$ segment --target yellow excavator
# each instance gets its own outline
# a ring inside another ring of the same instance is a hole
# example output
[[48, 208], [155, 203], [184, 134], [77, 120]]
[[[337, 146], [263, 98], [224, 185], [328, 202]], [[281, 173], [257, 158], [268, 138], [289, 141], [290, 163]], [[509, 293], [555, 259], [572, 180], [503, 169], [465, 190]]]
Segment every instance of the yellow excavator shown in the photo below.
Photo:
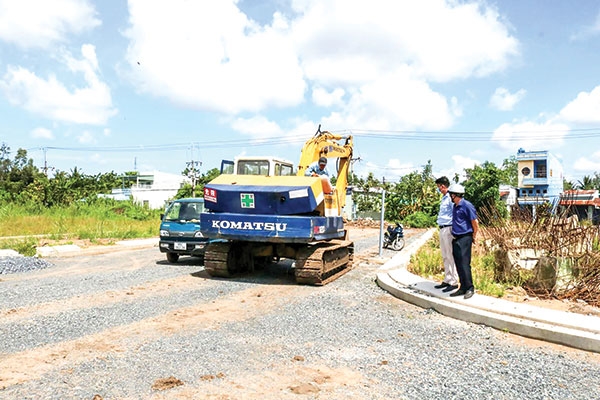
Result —
[[[289, 171], [288, 163], [269, 157], [261, 158], [236, 159], [233, 168], [233, 174], [223, 174], [206, 184], [204, 190], [205, 211], [201, 216], [201, 232], [204, 237], [221, 240], [209, 242], [205, 254], [205, 269], [212, 276], [229, 277], [242, 272], [252, 271], [257, 267], [274, 259], [287, 258], [295, 260], [295, 281], [302, 284], [323, 285], [336, 279], [352, 267], [353, 246], [344, 227], [342, 212], [345, 203], [353, 146], [352, 136], [345, 137], [326, 131], [321, 131], [320, 126], [315, 135], [306, 142], [302, 150], [296, 176], [281, 171]], [[322, 157], [337, 160], [335, 188], [331, 186], [329, 180], [305, 175], [307, 168]]]

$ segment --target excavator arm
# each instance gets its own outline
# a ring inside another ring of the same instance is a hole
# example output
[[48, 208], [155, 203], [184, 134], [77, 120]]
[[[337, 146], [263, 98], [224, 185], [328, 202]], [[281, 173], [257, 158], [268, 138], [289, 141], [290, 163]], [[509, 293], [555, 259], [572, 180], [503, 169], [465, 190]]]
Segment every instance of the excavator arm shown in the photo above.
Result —
[[[344, 207], [348, 182], [348, 178], [353, 149], [353, 140], [352, 136], [343, 136], [326, 131], [321, 131], [320, 126], [314, 136], [306, 142], [301, 152], [297, 175], [303, 177], [307, 168], [321, 157], [325, 157], [329, 159], [337, 158], [338, 160], [336, 171], [336, 186], [337, 202], [340, 208]], [[343, 144], [339, 142], [343, 140]]]

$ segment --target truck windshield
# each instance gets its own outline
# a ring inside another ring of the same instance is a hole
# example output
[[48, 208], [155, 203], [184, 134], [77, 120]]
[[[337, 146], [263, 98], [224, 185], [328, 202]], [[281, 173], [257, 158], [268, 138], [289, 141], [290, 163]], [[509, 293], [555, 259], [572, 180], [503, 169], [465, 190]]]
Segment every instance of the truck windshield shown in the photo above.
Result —
[[166, 220], [182, 220], [187, 221], [200, 219], [200, 215], [203, 210], [203, 203], [184, 203], [176, 201], [170, 206], [166, 212], [165, 217]]

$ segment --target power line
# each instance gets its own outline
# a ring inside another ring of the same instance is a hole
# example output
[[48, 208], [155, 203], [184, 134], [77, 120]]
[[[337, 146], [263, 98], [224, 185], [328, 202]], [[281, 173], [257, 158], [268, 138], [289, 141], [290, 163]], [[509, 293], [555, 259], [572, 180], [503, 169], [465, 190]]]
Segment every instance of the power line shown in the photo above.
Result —
[[[552, 140], [573, 140], [595, 138], [600, 138], [600, 128], [588, 128], [584, 129], [531, 131], [515, 131], [507, 132], [505, 137], [493, 136], [496, 132], [490, 131], [426, 131], [404, 130], [375, 130], [357, 129], [337, 131], [336, 133], [343, 133], [366, 139], [380, 139], [411, 141], [457, 142], [470, 141], [487, 141], [491, 142], [535, 140], [545, 141]], [[55, 146], [37, 147], [28, 150], [49, 150], [79, 152], [129, 152], [133, 151], [144, 152], [189, 149], [191, 143], [172, 143], [168, 144], [161, 144], [114, 146], [64, 147]], [[272, 146], [296, 143], [305, 143], [306, 137], [283, 137], [279, 135], [269, 137], [244, 139], [203, 141], [201, 147], [205, 149], [210, 148], [250, 147]]]
[[585, 128], [587, 129], [556, 130], [548, 130], [540, 131], [534, 130], [510, 131], [497, 133], [492, 131], [396, 131], [370, 130], [356, 130], [346, 131], [357, 137], [398, 140], [417, 141], [444, 141], [448, 142], [473, 141], [488, 141], [492, 142], [507, 141], [537, 140], [544, 141], [561, 139], [566, 140], [594, 138], [595, 137], [600, 138], [600, 128]]

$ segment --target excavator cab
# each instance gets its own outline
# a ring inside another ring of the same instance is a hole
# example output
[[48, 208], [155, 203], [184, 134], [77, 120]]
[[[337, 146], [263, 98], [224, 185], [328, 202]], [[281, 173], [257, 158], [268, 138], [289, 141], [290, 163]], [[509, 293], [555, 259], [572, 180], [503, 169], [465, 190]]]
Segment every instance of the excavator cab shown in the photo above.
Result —
[[294, 166], [292, 162], [270, 156], [258, 157], [260, 156], [246, 156], [244, 157], [236, 157], [233, 161], [227, 160], [222, 160], [221, 165], [221, 174], [247, 175], [264, 176], [294, 176]]

